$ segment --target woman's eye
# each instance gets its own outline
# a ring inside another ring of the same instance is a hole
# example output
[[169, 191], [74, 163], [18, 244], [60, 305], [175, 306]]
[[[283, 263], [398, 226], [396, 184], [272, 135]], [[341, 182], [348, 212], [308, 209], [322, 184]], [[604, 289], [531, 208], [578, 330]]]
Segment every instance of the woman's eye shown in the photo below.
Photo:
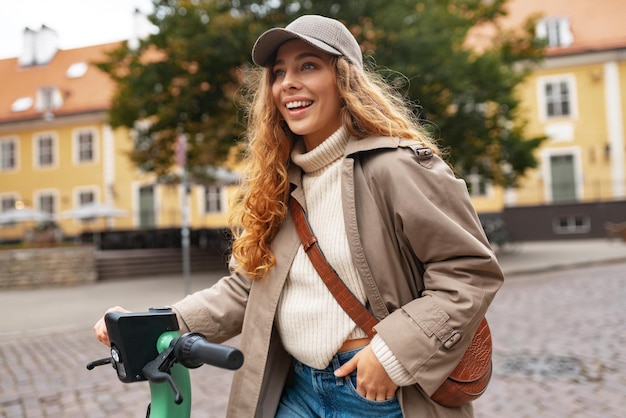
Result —
[[285, 73], [285, 71], [281, 69], [275, 69], [274, 72], [274, 77], [279, 77], [284, 75]]
[[309, 70], [315, 68], [314, 64], [312, 63], [306, 63], [302, 66], [303, 70]]

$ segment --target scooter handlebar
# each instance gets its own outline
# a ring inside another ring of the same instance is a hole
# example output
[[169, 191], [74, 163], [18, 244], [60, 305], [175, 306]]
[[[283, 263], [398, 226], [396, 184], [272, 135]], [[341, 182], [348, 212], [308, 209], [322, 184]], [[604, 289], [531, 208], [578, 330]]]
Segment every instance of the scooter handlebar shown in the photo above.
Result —
[[206, 364], [225, 369], [234, 370], [240, 368], [243, 363], [244, 357], [242, 352], [236, 348], [219, 344], [210, 343], [201, 333], [186, 333], [179, 337], [176, 342], [174, 348], [174, 354], [177, 360], [184, 366], [188, 368], [196, 368]]

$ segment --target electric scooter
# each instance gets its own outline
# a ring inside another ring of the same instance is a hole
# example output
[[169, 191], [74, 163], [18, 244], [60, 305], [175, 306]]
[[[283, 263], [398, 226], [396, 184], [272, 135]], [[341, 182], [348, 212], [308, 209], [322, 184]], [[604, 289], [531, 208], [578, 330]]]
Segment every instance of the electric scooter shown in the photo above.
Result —
[[244, 358], [242, 352], [236, 348], [208, 342], [202, 334], [196, 333], [180, 334], [175, 313], [169, 308], [152, 308], [147, 312], [130, 313], [110, 312], [104, 316], [110, 342], [110, 357], [87, 363], [87, 369], [91, 370], [98, 366], [109, 364], [116, 370], [119, 380], [126, 383], [149, 380], [151, 399], [147, 409], [146, 418], [190, 418], [191, 408], [191, 387], [189, 369], [196, 368], [206, 364], [226, 369], [235, 370], [242, 366]]

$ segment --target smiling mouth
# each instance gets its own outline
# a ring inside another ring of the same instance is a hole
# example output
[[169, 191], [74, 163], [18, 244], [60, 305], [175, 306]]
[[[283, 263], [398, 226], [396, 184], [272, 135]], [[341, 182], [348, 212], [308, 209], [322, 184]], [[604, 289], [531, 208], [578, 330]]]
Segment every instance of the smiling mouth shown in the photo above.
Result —
[[293, 110], [302, 109], [311, 106], [313, 103], [313, 101], [296, 101], [292, 102], [286, 103], [285, 107], [289, 110]]

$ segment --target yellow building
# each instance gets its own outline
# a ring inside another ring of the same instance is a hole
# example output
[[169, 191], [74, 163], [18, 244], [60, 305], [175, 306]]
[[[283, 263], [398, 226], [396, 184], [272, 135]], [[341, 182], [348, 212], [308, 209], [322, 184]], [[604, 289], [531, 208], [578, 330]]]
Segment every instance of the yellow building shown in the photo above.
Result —
[[[106, 51], [116, 47], [115, 43], [68, 50], [57, 50], [55, 31], [44, 26], [38, 31], [26, 29], [24, 33], [24, 51], [20, 57], [0, 60], [0, 215], [14, 208], [31, 208], [51, 214], [65, 236], [75, 236], [86, 230], [156, 228], [181, 227], [182, 187], [159, 185], [152, 176], [141, 172], [131, 164], [126, 154], [132, 149], [132, 133], [124, 129], [112, 129], [106, 118], [114, 87], [110, 79], [91, 63], [101, 60]], [[226, 185], [237, 180], [227, 171], [222, 181], [210, 186], [192, 186], [189, 198], [189, 220], [191, 228], [222, 227], [227, 224], [228, 193]], [[88, 222], [66, 217], [67, 212], [92, 203], [103, 204], [123, 211], [125, 216], [96, 218]], [[20, 240], [36, 224], [18, 222], [0, 225], [0, 241]]]
[[528, 173], [515, 191], [486, 187], [483, 196], [473, 197], [478, 211], [493, 212], [509, 207], [615, 200], [626, 199], [625, 137], [626, 97], [626, 25], [622, 22], [626, 11], [626, 2], [619, 0], [604, 0], [600, 3], [583, 0], [510, 0], [508, 4], [509, 15], [505, 23], [511, 27], [519, 27], [526, 18], [532, 15], [540, 16], [536, 28], [536, 35], [547, 40], [546, 58], [518, 90], [522, 103], [520, 116], [528, 120], [527, 133], [529, 137], [546, 135], [547, 139], [537, 152], [539, 168]]
[[[106, 75], [90, 64], [117, 44], [107, 44], [69, 50], [56, 50], [56, 32], [43, 26], [40, 31], [25, 30], [22, 56], [0, 61], [0, 213], [18, 206], [32, 207], [52, 214], [66, 236], [74, 236], [87, 229], [177, 228], [181, 225], [182, 187], [157, 184], [152, 176], [142, 173], [130, 163], [126, 155], [132, 147], [132, 133], [122, 129], [113, 130], [107, 122], [107, 112], [114, 87]], [[624, 0], [603, 0], [601, 7], [587, 0], [510, 0], [507, 4], [510, 13], [504, 24], [518, 28], [528, 16], [541, 14], [536, 30], [549, 44], [545, 58], [518, 90], [522, 102], [520, 116], [528, 120], [527, 133], [529, 137], [545, 135], [549, 137], [536, 152], [540, 168], [528, 172], [517, 189], [503, 190], [470, 175], [466, 180], [472, 183], [472, 202], [480, 214], [502, 213], [513, 208], [609, 201], [626, 201], [625, 125], [626, 105], [626, 28], [622, 17], [626, 12]], [[189, 198], [189, 220], [191, 228], [222, 227], [227, 224], [230, 187], [237, 179], [227, 172], [222, 182], [211, 186], [192, 186]], [[126, 217], [97, 219], [90, 223], [64, 218], [63, 213], [91, 202], [106, 204], [125, 211]], [[590, 229], [591, 216], [563, 210], [550, 223], [568, 231]], [[32, 224], [0, 225], [0, 240], [18, 240]], [[546, 224], [542, 229], [555, 228]]]

